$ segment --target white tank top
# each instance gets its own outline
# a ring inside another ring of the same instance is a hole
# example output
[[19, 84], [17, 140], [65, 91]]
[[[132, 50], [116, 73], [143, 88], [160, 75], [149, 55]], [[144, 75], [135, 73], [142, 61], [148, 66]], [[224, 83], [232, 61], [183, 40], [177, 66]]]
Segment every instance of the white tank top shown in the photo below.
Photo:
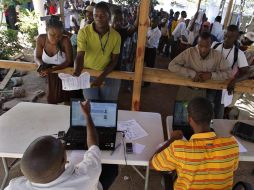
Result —
[[44, 49], [43, 48], [42, 60], [44, 63], [49, 64], [60, 65], [66, 61], [66, 56], [64, 52], [60, 53], [60, 51], [56, 52], [58, 53], [53, 56], [52, 57], [48, 56]]

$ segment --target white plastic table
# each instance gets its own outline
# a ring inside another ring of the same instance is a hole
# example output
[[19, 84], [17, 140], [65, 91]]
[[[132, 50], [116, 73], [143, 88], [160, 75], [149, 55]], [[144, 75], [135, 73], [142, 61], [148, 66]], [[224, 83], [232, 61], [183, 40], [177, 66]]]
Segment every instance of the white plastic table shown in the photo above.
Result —
[[[22, 102], [17, 105], [0, 117], [0, 157], [2, 157], [5, 171], [5, 176], [1, 188], [3, 189], [4, 186], [8, 177], [8, 169], [5, 158], [21, 158], [28, 145], [39, 136], [58, 134], [58, 131], [67, 131], [70, 125], [70, 106]], [[164, 141], [163, 136], [163, 132], [161, 119], [161, 115], [157, 113], [128, 111], [118, 110], [118, 121], [124, 121], [132, 119], [136, 120], [148, 134], [147, 136], [132, 142], [147, 145], [141, 154], [127, 154], [127, 165], [138, 166], [143, 166], [147, 167], [145, 181], [145, 189], [148, 189], [149, 171], [149, 160], [155, 151], [158, 145], [159, 144]], [[123, 144], [116, 150], [111, 157], [111, 151], [102, 151], [102, 163], [125, 165], [124, 150]], [[121, 136], [117, 135], [116, 145], [121, 141]], [[75, 152], [68, 152], [67, 155], [75, 153]], [[76, 152], [80, 154], [80, 151]]]
[[[214, 119], [213, 122], [212, 127], [214, 130], [217, 136], [222, 137], [227, 137], [232, 136], [230, 133], [235, 123], [239, 121], [249, 124], [253, 125], [254, 127], [254, 120], [234, 120], [218, 119]], [[237, 137], [235, 137], [247, 150], [247, 152], [244, 152], [240, 153], [239, 157], [239, 161], [254, 161], [254, 143], [243, 140]], [[168, 116], [166, 120], [167, 126], [167, 131], [169, 137], [170, 135], [170, 134], [173, 130], [172, 128], [173, 118], [172, 116]]]

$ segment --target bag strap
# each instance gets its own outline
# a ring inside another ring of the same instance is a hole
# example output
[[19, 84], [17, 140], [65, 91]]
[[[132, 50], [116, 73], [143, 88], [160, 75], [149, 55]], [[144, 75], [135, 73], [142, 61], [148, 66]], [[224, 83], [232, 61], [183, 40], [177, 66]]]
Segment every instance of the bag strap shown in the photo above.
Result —
[[238, 46], [235, 45], [234, 54], [234, 58], [232, 68], [233, 68], [236, 63], [238, 59], [238, 54], [239, 50]]
[[217, 49], [216, 48], [223, 43], [220, 42], [218, 43], [216, 43], [213, 48], [213, 49]]

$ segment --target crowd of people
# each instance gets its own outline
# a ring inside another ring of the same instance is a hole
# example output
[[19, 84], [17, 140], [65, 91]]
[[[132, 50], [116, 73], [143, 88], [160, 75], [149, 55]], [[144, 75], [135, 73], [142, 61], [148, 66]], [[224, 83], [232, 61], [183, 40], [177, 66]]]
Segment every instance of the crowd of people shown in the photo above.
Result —
[[[35, 54], [35, 61], [39, 66], [38, 72], [43, 77], [48, 77], [48, 103], [55, 104], [66, 101], [75, 96], [80, 96], [79, 92], [67, 92], [62, 90], [61, 82], [57, 75], [51, 72], [74, 66], [74, 76], [79, 76], [84, 68], [101, 71], [99, 77], [91, 77], [91, 88], [82, 90], [82, 98], [89, 100], [117, 100], [121, 81], [117, 79], [106, 78], [108, 74], [114, 70], [133, 71], [137, 37], [139, 11], [138, 7], [127, 9], [109, 7], [108, 3], [102, 2], [95, 4], [85, 3], [81, 5], [76, 2], [66, 0], [64, 5], [65, 23], [61, 22], [55, 11], [54, 4], [45, 7], [49, 14], [53, 14], [47, 22], [46, 34], [38, 35]], [[171, 58], [168, 68], [171, 72], [191, 79], [195, 82], [201, 82], [209, 80], [222, 80], [231, 79], [228, 90], [231, 92], [235, 83], [241, 79], [252, 77], [249, 69], [253, 62], [253, 53], [249, 56], [247, 48], [254, 42], [254, 32], [249, 32], [243, 35], [241, 39], [239, 30], [236, 25], [230, 25], [224, 30], [221, 22], [222, 18], [218, 15], [212, 24], [208, 21], [205, 13], [199, 11], [189, 20], [185, 11], [177, 12], [170, 10], [169, 14], [163, 11], [158, 12], [152, 11], [150, 15], [147, 37], [144, 60], [147, 67], [154, 67], [157, 55], [162, 54]], [[169, 141], [155, 153], [150, 162], [151, 167], [161, 171], [177, 171], [178, 178], [175, 183], [175, 189], [232, 189], [234, 172], [237, 168], [239, 153], [237, 143], [234, 138], [219, 138], [210, 128], [210, 123], [213, 117], [223, 119], [224, 107], [221, 101], [223, 91], [207, 89], [207, 98], [195, 98], [188, 103], [188, 120], [195, 133], [189, 141], [182, 141], [182, 131], [174, 131]], [[88, 121], [87, 128], [87, 142], [89, 149], [85, 154], [84, 159], [77, 167], [66, 165], [66, 153], [60, 141], [48, 136], [37, 139], [26, 150], [21, 161], [21, 169], [25, 177], [12, 180], [6, 190], [17, 189], [81, 189], [108, 189], [114, 181], [118, 173], [118, 165], [101, 164], [101, 156], [93, 123], [90, 113], [90, 106], [88, 100], [80, 105], [85, 117]], [[79, 17], [79, 7], [85, 16], [83, 20]], [[150, 84], [145, 82], [145, 86]], [[35, 164], [30, 164], [31, 160]]]

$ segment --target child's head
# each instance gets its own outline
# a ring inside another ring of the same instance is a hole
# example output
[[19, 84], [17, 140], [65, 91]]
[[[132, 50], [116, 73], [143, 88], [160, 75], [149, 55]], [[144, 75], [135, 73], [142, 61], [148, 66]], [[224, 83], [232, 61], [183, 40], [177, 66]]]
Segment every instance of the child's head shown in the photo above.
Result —
[[32, 142], [26, 150], [21, 160], [21, 170], [24, 175], [30, 182], [37, 183], [41, 183], [43, 184], [48, 183], [56, 179], [64, 172], [65, 168], [66, 158], [66, 154], [64, 146], [59, 139], [57, 139], [51, 136], [44, 136], [38, 138]]

